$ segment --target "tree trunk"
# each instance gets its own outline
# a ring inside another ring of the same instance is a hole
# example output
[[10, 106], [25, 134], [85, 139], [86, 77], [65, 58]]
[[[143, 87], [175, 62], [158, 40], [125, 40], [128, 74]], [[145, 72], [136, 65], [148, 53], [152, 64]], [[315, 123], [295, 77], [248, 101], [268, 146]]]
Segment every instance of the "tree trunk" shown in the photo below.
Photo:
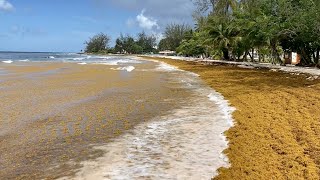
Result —
[[245, 53], [243, 57], [243, 61], [247, 61], [247, 57], [249, 52], [247, 51], [245, 51]]
[[317, 48], [315, 60], [316, 64], [320, 65], [320, 48]]
[[253, 54], [249, 54], [251, 53], [249, 51], [248, 54], [252, 62], [253, 62]]
[[261, 58], [260, 51], [260, 47], [258, 47], [258, 57], [260, 64], [261, 62]]
[[305, 50], [305, 48], [302, 48], [301, 51], [301, 63], [300, 61], [299, 65], [304, 66], [306, 66], [310, 64], [310, 61], [308, 56]]
[[230, 58], [229, 54], [229, 50], [227, 48], [223, 48], [222, 51], [223, 52], [223, 56], [224, 60], [229, 60]]
[[275, 42], [273, 42], [271, 43], [272, 53], [272, 64], [276, 64], [277, 62], [281, 64], [283, 64], [283, 63], [277, 50], [277, 47]]
[[248, 54], [251, 60], [251, 62], [254, 62], [254, 49], [251, 49], [251, 54], [249, 51]]

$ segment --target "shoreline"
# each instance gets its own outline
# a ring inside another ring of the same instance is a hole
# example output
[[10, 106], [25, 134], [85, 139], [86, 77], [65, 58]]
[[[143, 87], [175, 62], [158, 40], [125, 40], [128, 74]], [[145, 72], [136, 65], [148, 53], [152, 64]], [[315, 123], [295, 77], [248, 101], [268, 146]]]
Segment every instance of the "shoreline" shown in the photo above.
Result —
[[317, 79], [310, 79], [309, 75], [280, 72], [276, 72], [264, 69], [250, 69], [225, 65], [205, 65], [198, 62], [176, 60], [143, 56], [143, 58], [151, 59], [161, 61], [177, 67], [183, 70], [190, 71], [199, 74], [201, 78], [211, 87], [223, 95], [237, 110], [232, 114], [236, 125], [225, 132], [229, 141], [229, 147], [225, 152], [229, 159], [231, 164], [231, 168], [219, 168], [219, 175], [214, 179], [262, 179], [275, 178], [279, 179], [296, 178], [302, 178], [316, 179], [320, 177], [320, 150], [320, 123], [318, 117], [320, 117], [320, 110], [316, 107], [320, 107], [320, 81]]

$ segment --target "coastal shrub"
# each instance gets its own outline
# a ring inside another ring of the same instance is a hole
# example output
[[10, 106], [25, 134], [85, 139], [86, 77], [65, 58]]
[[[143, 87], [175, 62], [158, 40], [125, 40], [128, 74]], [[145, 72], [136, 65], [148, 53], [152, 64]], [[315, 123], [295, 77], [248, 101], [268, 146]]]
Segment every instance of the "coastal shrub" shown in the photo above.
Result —
[[108, 35], [103, 33], [100, 33], [96, 35], [89, 39], [90, 40], [85, 42], [86, 46], [85, 52], [88, 53], [97, 53], [101, 52], [108, 51], [108, 45], [110, 41], [110, 39]]

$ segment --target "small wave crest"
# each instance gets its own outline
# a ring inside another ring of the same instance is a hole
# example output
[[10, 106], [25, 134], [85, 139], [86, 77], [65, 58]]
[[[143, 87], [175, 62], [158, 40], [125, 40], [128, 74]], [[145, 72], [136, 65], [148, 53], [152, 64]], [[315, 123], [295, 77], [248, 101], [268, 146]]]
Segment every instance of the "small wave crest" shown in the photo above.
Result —
[[119, 65], [118, 64], [118, 62], [114, 61], [110, 61], [108, 62], [98, 62], [94, 64], [108, 65], [113, 66]]
[[126, 67], [112, 68], [110, 69], [115, 70], [120, 70], [130, 72], [131, 72], [136, 68], [133, 66], [128, 66]]
[[87, 59], [85, 58], [68, 58], [68, 60], [77, 61], [81, 61]]
[[3, 63], [10, 64], [14, 62], [11, 60], [7, 60], [6, 61], [2, 61]]
[[115, 60], [111, 60], [105, 59], [105, 61], [100, 61], [95, 63], [97, 64], [108, 65], [114, 65], [112, 66], [127, 64], [137, 64], [141, 63], [141, 61], [129, 59], [123, 59]]
[[31, 60], [27, 59], [23, 59], [25, 60], [18, 60], [21, 62], [29, 62]]
[[157, 66], [156, 70], [163, 71], [177, 71], [178, 69], [176, 67], [169, 65], [165, 63], [161, 63]]

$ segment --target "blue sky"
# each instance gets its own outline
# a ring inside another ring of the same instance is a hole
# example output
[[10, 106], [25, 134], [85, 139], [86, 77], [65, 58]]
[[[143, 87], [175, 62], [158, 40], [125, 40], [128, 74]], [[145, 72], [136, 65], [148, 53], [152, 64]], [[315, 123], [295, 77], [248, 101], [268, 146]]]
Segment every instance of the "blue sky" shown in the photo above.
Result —
[[0, 51], [48, 51], [71, 52], [77, 52], [84, 48], [83, 42], [95, 34], [101, 32], [107, 33], [111, 37], [113, 41], [118, 37], [120, 33], [134, 35], [143, 30], [161, 37], [161, 33], [166, 24], [173, 22], [192, 24], [192, 14], [194, 6], [191, 0], [0, 0]]

